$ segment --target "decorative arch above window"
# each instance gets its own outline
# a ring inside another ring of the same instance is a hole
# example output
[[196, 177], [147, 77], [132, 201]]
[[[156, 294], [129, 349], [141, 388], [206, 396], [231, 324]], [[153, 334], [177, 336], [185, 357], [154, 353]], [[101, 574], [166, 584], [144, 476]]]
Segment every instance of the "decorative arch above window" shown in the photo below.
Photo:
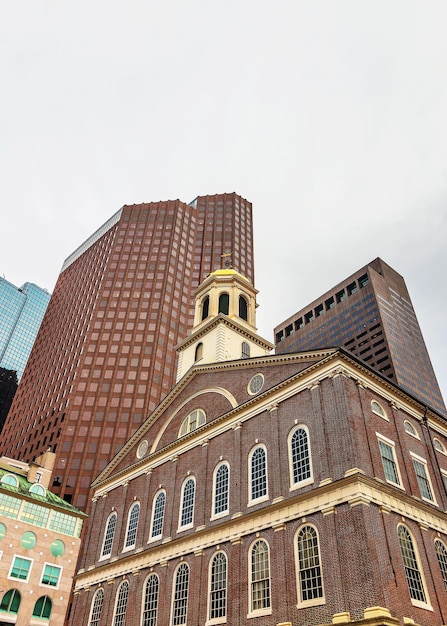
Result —
[[248, 318], [248, 303], [246, 299], [243, 295], [239, 295], [239, 317], [247, 322]]
[[17, 477], [12, 474], [5, 474], [1, 479], [0, 483], [4, 484], [17, 488], [18, 488], [19, 484]]
[[388, 417], [386, 412], [382, 405], [377, 401], [372, 399], [371, 404], [371, 409], [373, 413], [383, 418], [384, 419], [388, 420]]
[[178, 434], [179, 438], [195, 430], [201, 426], [206, 423], [206, 416], [205, 412], [201, 409], [196, 409], [191, 411], [183, 421]]
[[407, 420], [405, 420], [404, 423], [404, 428], [406, 433], [418, 439], [420, 439], [419, 435], [414, 426]]
[[202, 312], [201, 319], [202, 321], [206, 319], [209, 315], [209, 307], [210, 299], [208, 295], [202, 300]]
[[227, 315], [229, 314], [229, 294], [227, 293], [221, 293], [219, 297], [219, 299], [218, 312]]
[[243, 341], [241, 345], [241, 358], [243, 359], [250, 358], [250, 345], [248, 342], [244, 341]]
[[196, 362], [203, 358], [203, 343], [201, 342], [199, 342], [196, 347], [195, 349], [195, 353], [194, 362]]

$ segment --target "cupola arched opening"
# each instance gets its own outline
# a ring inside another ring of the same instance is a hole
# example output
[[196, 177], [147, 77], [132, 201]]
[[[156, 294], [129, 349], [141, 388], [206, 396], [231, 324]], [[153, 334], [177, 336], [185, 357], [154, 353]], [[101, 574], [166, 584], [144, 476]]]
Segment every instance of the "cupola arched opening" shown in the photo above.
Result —
[[209, 315], [209, 307], [210, 299], [208, 295], [203, 299], [202, 304], [202, 312], [201, 319], [202, 321], [206, 319]]
[[239, 317], [247, 322], [248, 318], [248, 304], [246, 298], [240, 294], [239, 299]]
[[227, 315], [229, 314], [229, 294], [227, 293], [221, 293], [219, 297], [219, 305], [218, 312]]

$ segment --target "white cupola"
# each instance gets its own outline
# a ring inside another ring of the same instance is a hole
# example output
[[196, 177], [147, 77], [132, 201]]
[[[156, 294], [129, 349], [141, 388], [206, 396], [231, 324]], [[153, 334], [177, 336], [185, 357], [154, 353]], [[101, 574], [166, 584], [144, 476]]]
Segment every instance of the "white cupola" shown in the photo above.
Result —
[[178, 344], [176, 348], [179, 354], [177, 381], [195, 364], [205, 364], [267, 355], [273, 348], [272, 344], [259, 336], [256, 331], [256, 290], [250, 281], [234, 269], [227, 267], [213, 272], [204, 280], [195, 293], [195, 312], [194, 323], [190, 336]]

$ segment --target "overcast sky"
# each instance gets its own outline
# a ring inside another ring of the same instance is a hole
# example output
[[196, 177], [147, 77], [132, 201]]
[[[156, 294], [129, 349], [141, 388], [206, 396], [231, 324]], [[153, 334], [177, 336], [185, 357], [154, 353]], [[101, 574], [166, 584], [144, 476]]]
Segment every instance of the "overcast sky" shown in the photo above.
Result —
[[64, 259], [122, 205], [177, 198], [187, 202], [200, 195], [234, 191], [253, 202], [259, 331], [272, 340], [274, 326], [379, 255], [404, 276], [445, 398], [447, 394], [447, 305], [447, 2], [443, 0], [287, 0], [274, 2], [262, 0], [102, 1], [25, 0], [3, 3], [0, 30], [0, 183], [1, 187], [0, 274], [18, 286], [29, 280], [52, 291]]

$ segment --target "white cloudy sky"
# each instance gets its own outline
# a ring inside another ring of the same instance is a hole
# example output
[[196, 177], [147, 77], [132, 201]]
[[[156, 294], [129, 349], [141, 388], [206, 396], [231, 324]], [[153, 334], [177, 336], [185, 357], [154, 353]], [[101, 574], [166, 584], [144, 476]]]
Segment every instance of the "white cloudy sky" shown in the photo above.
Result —
[[447, 228], [447, 3], [443, 0], [255, 0], [165, 0], [25, 1], [3, 3], [0, 30], [0, 187], [2, 207], [0, 226], [0, 273], [17, 286], [28, 280], [52, 290], [64, 258], [122, 205], [175, 197], [189, 202], [197, 195], [235, 191], [253, 202], [255, 220], [256, 283], [259, 290], [259, 331], [270, 340], [274, 326], [378, 255], [405, 276], [443, 393], [447, 396], [446, 310]]

